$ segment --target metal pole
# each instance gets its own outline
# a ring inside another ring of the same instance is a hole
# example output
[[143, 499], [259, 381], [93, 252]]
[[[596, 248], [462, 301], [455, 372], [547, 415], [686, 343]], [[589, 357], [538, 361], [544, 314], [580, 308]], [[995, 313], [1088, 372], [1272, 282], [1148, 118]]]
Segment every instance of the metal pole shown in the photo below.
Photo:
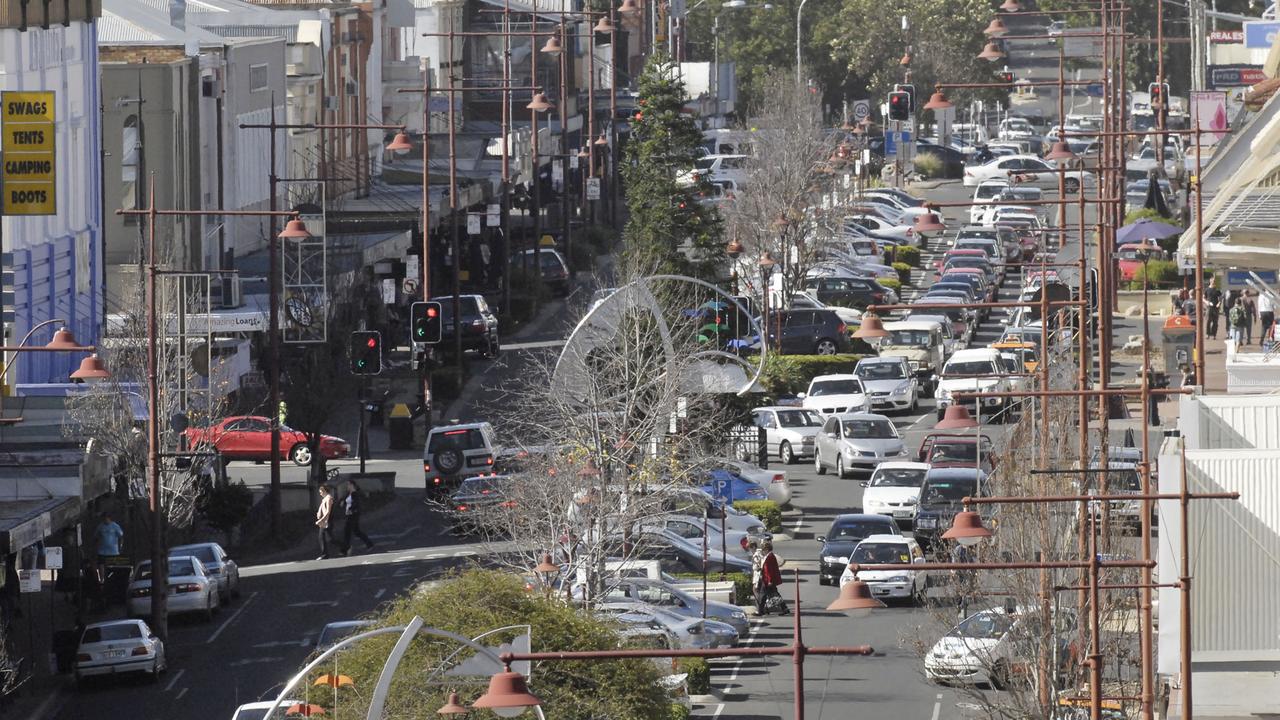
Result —
[[560, 32], [561, 46], [559, 71], [560, 79], [560, 104], [558, 114], [560, 125], [560, 156], [558, 160], [562, 170], [561, 193], [560, 197], [562, 234], [566, 257], [570, 264], [570, 278], [573, 274], [572, 265], [573, 261], [569, 183], [569, 154], [567, 121], [568, 89], [568, 75], [570, 71], [569, 57], [571, 53], [566, 22], [566, 15], [562, 14], [560, 20]]
[[[501, 162], [502, 192], [500, 200], [500, 210], [501, 226], [503, 237], [501, 259], [502, 305], [504, 315], [509, 316], [511, 312], [510, 271], [512, 256], [511, 250], [510, 207], [509, 203], [511, 186], [510, 165], [510, 150], [509, 146], [512, 133], [512, 91], [508, 90], [502, 94], [501, 117], [502, 141], [502, 158]], [[503, 87], [511, 86], [511, 57], [510, 0], [504, 0], [503, 13]]]
[[618, 143], [617, 124], [617, 66], [618, 60], [616, 8], [613, 3], [609, 3], [609, 17], [615, 28], [611, 33], [610, 92], [609, 147], [609, 161], [605, 173], [612, 175], [608, 178], [609, 188], [609, 210], [610, 224], [616, 231], [618, 222], [617, 206], [618, 202], [617, 181], [618, 167], [617, 147]]
[[[1150, 340], [1147, 257], [1143, 255], [1143, 361], [1142, 408], [1141, 417], [1142, 427], [1140, 472], [1143, 494], [1152, 493], [1151, 483], [1149, 439], [1151, 390], [1153, 375], [1150, 360]], [[1141, 708], [1144, 719], [1150, 720], [1154, 712], [1154, 681], [1152, 591], [1147, 583], [1140, 589], [1139, 612], [1139, 631], [1141, 647]], [[1151, 500], [1143, 499], [1140, 504], [1141, 556], [1143, 560], [1151, 560]]]
[[1202, 145], [1198, 118], [1194, 126], [1195, 137], [1196, 177], [1194, 183], [1196, 194], [1196, 260], [1195, 264], [1196, 338], [1196, 382], [1202, 386], [1206, 386], [1205, 367], [1205, 328], [1203, 288], [1204, 265], [1203, 250], [1204, 233], [1202, 179]]
[[[162, 640], [167, 639], [167, 602], [168, 572], [164, 533], [163, 495], [161, 485], [159, 416], [157, 286], [156, 243], [156, 214], [154, 176], [148, 178], [148, 242], [146, 288], [147, 314], [147, 368], [148, 402], [147, 433], [148, 454], [147, 465], [148, 475], [149, 509], [151, 513], [151, 556], [152, 586], [151, 599], [152, 628]], [[157, 593], [156, 588], [164, 589]]]
[[804, 694], [804, 662], [807, 649], [803, 643], [801, 621], [800, 573], [797, 568], [794, 572], [795, 582], [795, 607], [793, 611], [793, 634], [794, 700], [794, 714], [795, 720], [804, 720], [805, 715]]
[[[532, 234], [530, 243], [533, 257], [532, 270], [535, 290], [531, 299], [535, 316], [538, 308], [538, 291], [542, 287], [541, 254], [539, 243], [541, 232], [541, 216], [542, 212], [540, 175], [541, 169], [541, 161], [539, 145], [539, 129], [538, 110], [530, 109], [531, 125], [531, 151], [532, 165], [531, 180], [533, 184], [532, 223]], [[539, 86], [537, 71], [537, 62], [539, 51], [537, 47], [536, 23], [531, 23], [529, 36], [532, 85]]]
[[[1180, 549], [1181, 572], [1179, 583], [1181, 588], [1180, 627], [1180, 660], [1182, 720], [1189, 720], [1193, 719], [1192, 686], [1193, 673], [1191, 644], [1192, 640], [1191, 613], [1191, 577], [1189, 551], [1189, 502], [1188, 483], [1186, 469], [1186, 452], [1185, 443], [1180, 443], [1181, 474], [1179, 508], [1181, 524]], [[1200, 181], [1197, 175], [1197, 187]]]
[[452, 261], [452, 305], [454, 360], [459, 383], [463, 382], [463, 365], [460, 296], [460, 268], [461, 262], [458, 223], [457, 165], [455, 114], [455, 79], [453, 54], [455, 37], [451, 29], [447, 39], [448, 43], [449, 101], [448, 112], [449, 178], [450, 232], [450, 249]]
[[[278, 542], [282, 540], [281, 535], [282, 492], [280, 459], [281, 445], [280, 422], [280, 370], [281, 356], [279, 323], [280, 307], [280, 282], [279, 253], [275, 215], [269, 217], [267, 239], [268, 259], [269, 325], [267, 331], [269, 339], [269, 384], [270, 456], [271, 514], [270, 525], [272, 537]], [[277, 158], [276, 137], [277, 125], [273, 92], [271, 101], [269, 139], [269, 210], [274, 213], [277, 209]]]
[[807, 0], [802, 0], [797, 8], [796, 21], [796, 82], [798, 85], [802, 83], [802, 39], [801, 37], [802, 27], [801, 23], [804, 6]]
[[[430, 225], [431, 211], [430, 174], [430, 92], [432, 67], [423, 67], [423, 121], [421, 159], [422, 163], [421, 236], [421, 284], [423, 302], [431, 299], [431, 272], [430, 245], [431, 231]], [[422, 402], [424, 421], [424, 437], [429, 437], [433, 425], [432, 368], [428, 359], [424, 357], [422, 373]], [[426, 348], [427, 355], [433, 352], [433, 348]], [[504, 154], [506, 140], [504, 134]]]

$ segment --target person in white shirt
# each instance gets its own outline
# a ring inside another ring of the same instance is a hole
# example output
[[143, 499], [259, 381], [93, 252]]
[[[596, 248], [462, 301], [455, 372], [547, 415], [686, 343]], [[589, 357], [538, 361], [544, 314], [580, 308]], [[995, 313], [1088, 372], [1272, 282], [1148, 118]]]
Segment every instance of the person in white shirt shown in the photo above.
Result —
[[1261, 344], [1265, 341], [1273, 338], [1275, 318], [1276, 300], [1269, 292], [1263, 292], [1258, 295], [1257, 305], [1260, 321], [1259, 344]]

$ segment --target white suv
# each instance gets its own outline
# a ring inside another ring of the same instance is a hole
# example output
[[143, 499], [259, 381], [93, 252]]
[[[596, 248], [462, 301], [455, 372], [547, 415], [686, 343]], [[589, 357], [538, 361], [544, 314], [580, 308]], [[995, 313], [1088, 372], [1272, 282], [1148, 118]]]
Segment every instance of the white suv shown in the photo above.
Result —
[[496, 434], [491, 424], [487, 422], [465, 424], [455, 424], [432, 427], [424, 447], [424, 470], [427, 487], [432, 494], [442, 495], [447, 494], [457, 487], [464, 478], [495, 473]]

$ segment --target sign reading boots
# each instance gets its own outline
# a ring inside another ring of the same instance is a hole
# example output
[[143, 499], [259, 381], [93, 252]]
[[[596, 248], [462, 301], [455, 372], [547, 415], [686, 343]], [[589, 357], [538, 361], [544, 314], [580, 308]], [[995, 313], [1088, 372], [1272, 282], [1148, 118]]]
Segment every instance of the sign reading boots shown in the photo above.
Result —
[[0, 158], [0, 215], [56, 215], [56, 167], [54, 93], [50, 91], [29, 92], [7, 91], [0, 94]]

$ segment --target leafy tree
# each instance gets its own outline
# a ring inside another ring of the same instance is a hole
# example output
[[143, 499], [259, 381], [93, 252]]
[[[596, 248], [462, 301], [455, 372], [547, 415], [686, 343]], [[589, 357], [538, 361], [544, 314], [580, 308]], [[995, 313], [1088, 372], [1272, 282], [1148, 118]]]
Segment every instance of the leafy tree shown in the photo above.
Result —
[[245, 519], [253, 504], [253, 494], [242, 482], [213, 485], [204, 490], [197, 501], [197, 509], [210, 526], [224, 533], [228, 533]]
[[[529, 590], [517, 576], [493, 571], [471, 570], [453, 576], [429, 590], [412, 592], [388, 604], [373, 620], [376, 626], [404, 625], [417, 615], [427, 626], [471, 637], [510, 625], [530, 625], [536, 652], [617, 649], [622, 642], [614, 628], [595, 617]], [[588, 720], [592, 718], [627, 718], [637, 720], [667, 720], [671, 700], [656, 683], [660, 675], [658, 664], [642, 659], [600, 661], [558, 661], [535, 664], [529, 687], [541, 700], [546, 716], [570, 720]], [[457, 644], [421, 634], [413, 643], [395, 675], [384, 711], [386, 717], [434, 717], [451, 686], [425, 683], [426, 676], [446, 662], [455, 664], [474, 655], [468, 650], [447, 661]], [[355, 680], [354, 690], [346, 689], [338, 693], [343, 716], [366, 715], [368, 699], [397, 635], [390, 634], [363, 640], [341, 653], [339, 671]], [[450, 679], [466, 703], [484, 693], [488, 678]], [[333, 696], [326, 692], [312, 694], [310, 701], [332, 709]], [[511, 640], [511, 634], [486, 637], [487, 644]], [[316, 676], [333, 670], [332, 665], [316, 669]], [[315, 676], [303, 681], [310, 686]]]
[[686, 90], [676, 74], [677, 68], [665, 54], [658, 52], [650, 56], [639, 82], [638, 110], [634, 119], [622, 171], [630, 217], [625, 230], [625, 257], [632, 267], [647, 271], [685, 274], [714, 279], [717, 265], [723, 260], [719, 221], [714, 211], [695, 202], [699, 193], [709, 189], [708, 181], [704, 176], [691, 183], [677, 181], [677, 177], [694, 169], [702, 137], [694, 119], [682, 111]]

